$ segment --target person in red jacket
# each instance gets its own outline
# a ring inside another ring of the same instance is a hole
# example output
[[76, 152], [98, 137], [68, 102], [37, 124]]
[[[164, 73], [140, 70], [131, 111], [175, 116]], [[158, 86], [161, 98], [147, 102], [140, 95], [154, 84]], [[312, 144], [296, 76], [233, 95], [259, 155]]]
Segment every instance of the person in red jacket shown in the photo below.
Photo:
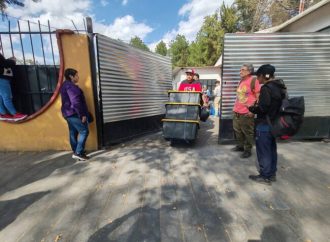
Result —
[[201, 92], [202, 90], [202, 86], [200, 82], [194, 80], [194, 78], [193, 78], [195, 73], [193, 69], [188, 69], [186, 72], [186, 80], [182, 81], [179, 87], [179, 91], [192, 91]]

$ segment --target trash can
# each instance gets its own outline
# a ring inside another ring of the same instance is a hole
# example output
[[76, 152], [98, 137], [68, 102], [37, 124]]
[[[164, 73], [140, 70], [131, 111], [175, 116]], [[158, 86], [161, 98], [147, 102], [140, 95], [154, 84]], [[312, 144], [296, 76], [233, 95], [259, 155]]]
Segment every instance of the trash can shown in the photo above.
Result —
[[165, 118], [162, 120], [163, 124], [163, 135], [166, 140], [174, 141], [175, 140], [182, 140], [187, 142], [191, 142], [195, 141], [199, 127], [199, 115], [201, 107], [201, 96], [200, 92], [174, 91], [169, 91], [169, 101], [166, 105], [166, 111]]

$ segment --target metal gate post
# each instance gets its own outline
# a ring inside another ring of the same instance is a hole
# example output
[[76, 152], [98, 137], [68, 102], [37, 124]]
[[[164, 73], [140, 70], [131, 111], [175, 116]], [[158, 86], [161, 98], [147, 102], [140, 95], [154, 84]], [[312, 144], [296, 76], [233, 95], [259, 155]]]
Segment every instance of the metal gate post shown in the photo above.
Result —
[[102, 106], [101, 91], [100, 82], [98, 82], [97, 73], [97, 64], [95, 51], [94, 40], [94, 36], [93, 29], [92, 20], [90, 17], [86, 17], [87, 33], [89, 42], [89, 46], [90, 62], [91, 68], [92, 82], [94, 98], [95, 110], [95, 120], [96, 124], [97, 134], [98, 149], [101, 149], [103, 146], [103, 115]]

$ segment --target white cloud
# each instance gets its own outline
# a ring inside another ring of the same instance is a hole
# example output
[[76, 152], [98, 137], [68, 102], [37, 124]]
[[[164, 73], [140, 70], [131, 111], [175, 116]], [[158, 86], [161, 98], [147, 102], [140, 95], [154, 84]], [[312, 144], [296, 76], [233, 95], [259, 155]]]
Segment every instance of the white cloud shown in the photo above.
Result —
[[109, 3], [107, 0], [101, 0], [101, 2], [100, 2], [103, 7], [107, 6]]
[[123, 0], [122, 3], [123, 6], [127, 5], [128, 1], [129, 0]]
[[26, 17], [32, 16], [36, 17], [42, 14], [48, 13], [51, 16], [59, 16], [57, 17], [65, 16], [69, 16], [73, 14], [82, 12], [86, 12], [86, 9], [90, 9], [91, 5], [91, 0], [74, 0], [76, 1], [60, 0], [55, 1], [53, 0], [44, 0], [35, 2], [28, 0], [24, 0], [25, 8], [19, 8], [10, 6], [8, 9], [9, 14], [15, 17]]
[[161, 40], [148, 44], [148, 48], [152, 51], [155, 52], [156, 47], [159, 43]]
[[[198, 31], [199, 31], [203, 23], [205, 17], [209, 15], [214, 14], [217, 9], [221, 6], [220, 0], [191, 0], [190, 2], [183, 5], [180, 9], [178, 13], [184, 20], [180, 21], [177, 28], [173, 29], [165, 34], [162, 39], [167, 44], [176, 37], [177, 33], [183, 35], [190, 41], [194, 40]], [[224, 0], [225, 4], [229, 5], [233, 3], [233, 0]]]
[[116, 39], [120, 39], [127, 42], [131, 39], [131, 37], [137, 36], [143, 39], [147, 36], [146, 35], [153, 31], [153, 29], [147, 25], [143, 23], [137, 23], [132, 16], [128, 15], [124, 16], [125, 17], [115, 19], [114, 23], [110, 25], [105, 25], [101, 23], [96, 23], [94, 26], [95, 31], [111, 37], [112, 38]]
[[[116, 18], [112, 23], [106, 24], [104, 20], [96, 21], [93, 14], [89, 11], [92, 7], [93, 0], [77, 0], [73, 1], [63, 0], [43, 0], [38, 2], [34, 2], [29, 0], [24, 0], [25, 8], [19, 8], [10, 6], [8, 9], [8, 15], [38, 23], [38, 19], [43, 25], [47, 25], [48, 21], [49, 20], [52, 27], [57, 28], [63, 28], [84, 30], [84, 20], [86, 16], [92, 16], [94, 31], [116, 39], [117, 38], [124, 40], [130, 40], [131, 37], [138, 36], [143, 40], [146, 36], [148, 34], [154, 30], [151, 27], [143, 23], [136, 22], [133, 16], [129, 15]], [[22, 24], [21, 29], [25, 31], [28, 27], [27, 24]], [[31, 26], [33, 30], [37, 30], [38, 26], [39, 25], [33, 24]], [[101, 0], [101, 4], [108, 4], [109, 0]], [[127, 4], [128, 0], [125, 0], [121, 3]]]

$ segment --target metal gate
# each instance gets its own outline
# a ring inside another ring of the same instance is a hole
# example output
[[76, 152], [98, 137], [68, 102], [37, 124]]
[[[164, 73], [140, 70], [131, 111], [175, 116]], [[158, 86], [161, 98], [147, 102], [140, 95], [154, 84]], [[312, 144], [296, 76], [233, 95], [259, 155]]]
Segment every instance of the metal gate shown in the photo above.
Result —
[[102, 141], [103, 145], [107, 145], [119, 142], [150, 131], [159, 130], [161, 123], [160, 121], [165, 112], [165, 103], [167, 100], [167, 91], [172, 89], [172, 70], [170, 58], [159, 55], [151, 52], [140, 50], [120, 41], [98, 34], [97, 33], [96, 39], [98, 67], [99, 89], [99, 102], [101, 107], [102, 133]]
[[274, 34], [226, 34], [224, 41], [222, 80], [221, 124], [219, 132], [219, 141], [233, 140], [232, 123], [232, 111], [236, 96], [236, 90], [239, 80], [239, 72], [240, 68], [243, 63], [252, 63], [256, 69], [263, 64], [273, 64], [276, 68], [276, 77], [283, 79], [288, 88], [289, 96], [304, 96], [306, 108], [304, 122], [303, 126], [296, 137], [301, 138], [329, 138], [330, 120], [330, 98], [329, 94], [330, 90], [330, 35], [323, 33], [278, 33]]

